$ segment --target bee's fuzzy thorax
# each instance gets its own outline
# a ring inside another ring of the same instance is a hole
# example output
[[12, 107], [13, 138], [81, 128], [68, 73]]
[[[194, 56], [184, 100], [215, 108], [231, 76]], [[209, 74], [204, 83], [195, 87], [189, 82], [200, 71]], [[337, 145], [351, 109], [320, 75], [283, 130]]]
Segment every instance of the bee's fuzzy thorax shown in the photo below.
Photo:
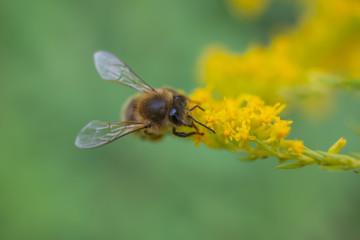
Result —
[[169, 120], [168, 115], [173, 103], [173, 96], [176, 92], [171, 90], [165, 89], [156, 89], [156, 93], [142, 94], [138, 94], [128, 100], [124, 106], [123, 111], [123, 120], [131, 122], [141, 122], [146, 124], [149, 126], [146, 130], [147, 133], [156, 134], [162, 134], [171, 124]]

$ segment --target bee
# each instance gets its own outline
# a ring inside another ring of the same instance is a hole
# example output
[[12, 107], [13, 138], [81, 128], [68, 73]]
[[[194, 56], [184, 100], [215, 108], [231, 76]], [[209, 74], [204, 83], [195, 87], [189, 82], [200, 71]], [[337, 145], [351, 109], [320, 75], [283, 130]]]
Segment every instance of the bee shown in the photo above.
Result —
[[[95, 66], [102, 79], [122, 84], [137, 90], [142, 93], [129, 99], [125, 104], [123, 110], [124, 122], [104, 122], [96, 120], [89, 123], [83, 128], [77, 136], [75, 143], [77, 147], [86, 149], [98, 147], [114, 141], [129, 134], [137, 132], [144, 138], [152, 140], [158, 140], [171, 128], [174, 135], [180, 137], [188, 137], [195, 134], [204, 135], [197, 129], [196, 123], [207, 129], [215, 134], [214, 130], [194, 119], [189, 113], [197, 108], [204, 111], [200, 106], [196, 105], [189, 109], [189, 98], [175, 90], [167, 88], [154, 89], [133, 72], [125, 63], [109, 52], [99, 51], [94, 54]], [[193, 131], [185, 133], [177, 131], [177, 127], [185, 127], [193, 128]]]

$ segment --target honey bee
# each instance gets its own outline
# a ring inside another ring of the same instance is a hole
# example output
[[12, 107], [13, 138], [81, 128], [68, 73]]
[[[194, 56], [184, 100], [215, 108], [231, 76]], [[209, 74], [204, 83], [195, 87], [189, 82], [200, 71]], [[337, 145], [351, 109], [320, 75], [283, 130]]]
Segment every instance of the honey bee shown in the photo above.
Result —
[[[174, 135], [180, 137], [187, 137], [195, 134], [204, 135], [197, 129], [196, 123], [207, 129], [215, 134], [215, 131], [194, 119], [189, 113], [197, 108], [204, 111], [200, 106], [196, 105], [189, 109], [189, 98], [175, 90], [168, 88], [155, 89], [150, 86], [133, 72], [125, 63], [109, 52], [101, 51], [97, 51], [94, 56], [96, 69], [104, 80], [108, 80], [128, 86], [143, 93], [133, 97], [128, 100], [123, 109], [124, 122], [104, 122], [95, 120], [87, 124], [80, 132], [77, 136], [75, 143], [77, 147], [86, 149], [98, 147], [114, 141], [126, 135], [137, 132], [144, 138], [155, 140], [159, 139], [171, 128]], [[190, 132], [178, 132], [176, 128], [185, 126], [194, 129]]]

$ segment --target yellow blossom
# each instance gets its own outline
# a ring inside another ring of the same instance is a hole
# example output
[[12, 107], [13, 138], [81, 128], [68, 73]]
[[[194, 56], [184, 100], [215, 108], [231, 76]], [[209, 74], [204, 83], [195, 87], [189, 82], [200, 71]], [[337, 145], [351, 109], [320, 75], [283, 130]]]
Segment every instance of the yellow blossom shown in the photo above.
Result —
[[[207, 84], [211, 83], [213, 88], [220, 92], [224, 96], [237, 96], [240, 88], [242, 92], [258, 95], [268, 103], [284, 102], [289, 103], [301, 101], [306, 104], [306, 108], [311, 110], [311, 106], [317, 106], [314, 102], [327, 106], [333, 95], [332, 88], [341, 86], [346, 87], [360, 88], [360, 70], [359, 66], [360, 52], [360, 0], [302, 0], [305, 9], [296, 28], [288, 30], [273, 38], [269, 46], [250, 46], [247, 51], [241, 53], [229, 51], [225, 47], [217, 46], [210, 46], [203, 54], [199, 62], [199, 69], [200, 79]], [[255, 8], [264, 8], [267, 1], [255, 1], [231, 0], [233, 8], [246, 11]], [[232, 83], [232, 88], [227, 88], [225, 79]], [[325, 106], [319, 109], [326, 110]]]
[[[303, 140], [287, 139], [291, 129], [292, 120], [284, 119], [279, 115], [285, 107], [284, 102], [288, 104], [295, 100], [317, 100], [316, 103], [325, 102], [331, 99], [333, 87], [342, 86], [360, 86], [354, 79], [360, 79], [360, 69], [358, 64], [360, 57], [360, 0], [302, 0], [307, 7], [296, 28], [273, 38], [269, 46], [252, 46], [244, 53], [232, 52], [223, 47], [212, 46], [207, 49], [200, 59], [199, 64], [200, 79], [207, 86], [203, 89], [197, 89], [190, 97], [194, 104], [200, 104], [206, 112], [194, 111], [190, 112], [197, 120], [215, 130], [216, 134], [202, 128], [203, 135], [197, 134], [190, 138], [198, 145], [201, 143], [211, 148], [218, 148], [246, 154], [246, 160], [262, 159], [268, 157], [277, 158], [281, 164], [277, 167], [283, 169], [293, 169], [315, 164], [326, 170], [347, 170], [360, 168], [360, 156], [353, 157], [338, 153], [345, 146], [346, 140], [342, 138], [326, 151], [313, 150], [305, 146]], [[229, 0], [235, 9], [256, 15], [264, 9], [268, 0], [249, 1], [239, 0]], [[317, 105], [312, 102], [311, 106]]]
[[[273, 157], [277, 158], [281, 164], [277, 168], [290, 169], [302, 167], [309, 165], [316, 164], [324, 169], [331, 170], [347, 170], [360, 168], [360, 159], [355, 158], [345, 155], [337, 154], [345, 144], [345, 139], [341, 139], [330, 148], [328, 152], [315, 151], [305, 147], [303, 141], [297, 140], [287, 139], [289, 133], [291, 129], [292, 120], [283, 120], [279, 115], [285, 106], [280, 104], [268, 105], [257, 96], [248, 94], [240, 94], [235, 97], [229, 97], [217, 99], [213, 97], [213, 91], [208, 88], [203, 89], [197, 89], [190, 97], [193, 102], [201, 105], [206, 111], [192, 111], [191, 114], [199, 121], [215, 130], [215, 134], [202, 128], [203, 135], [194, 135], [191, 139], [198, 145], [202, 143], [212, 148], [218, 148], [225, 149], [236, 152], [243, 152], [249, 156], [245, 159], [252, 160], [260, 158]], [[295, 160], [295, 162], [285, 162], [289, 160]]]
[[278, 113], [282, 111], [285, 106], [286, 105], [281, 105], [278, 103], [279, 104], [275, 104], [274, 107], [265, 106], [262, 110], [261, 112], [261, 116], [262, 122], [266, 124], [270, 123], [270, 122], [275, 120]]
[[282, 122], [279, 117], [277, 117], [275, 123], [273, 125], [273, 137], [271, 138], [285, 138], [287, 136], [291, 129], [289, 125], [292, 124], [292, 121], [286, 121], [282, 120]]
[[236, 133], [235, 128], [235, 123], [236, 122], [232, 121], [229, 123], [230, 122], [225, 122], [224, 127], [223, 125], [223, 130], [222, 134], [223, 134], [225, 138], [225, 142], [227, 143], [230, 141], [228, 140], [233, 141], [233, 138]]
[[236, 127], [236, 129], [237, 133], [234, 136], [235, 140], [239, 142], [239, 146], [242, 146], [246, 140], [254, 140], [257, 138], [254, 136], [250, 136], [249, 133], [250, 129], [249, 122], [247, 124], [247, 121], [243, 120], [242, 123], [241, 127]]
[[292, 152], [296, 154], [300, 154], [303, 153], [304, 148], [303, 143], [303, 141], [293, 140], [285, 140], [281, 142], [281, 147], [286, 149], [290, 152]]

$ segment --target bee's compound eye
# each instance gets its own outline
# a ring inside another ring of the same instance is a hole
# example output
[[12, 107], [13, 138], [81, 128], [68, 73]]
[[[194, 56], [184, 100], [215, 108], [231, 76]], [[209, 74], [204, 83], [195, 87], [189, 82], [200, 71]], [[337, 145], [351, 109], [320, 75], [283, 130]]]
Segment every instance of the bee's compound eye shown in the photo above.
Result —
[[185, 112], [187, 101], [186, 97], [182, 96], [183, 95], [178, 95], [173, 98], [173, 105], [169, 114], [169, 118], [171, 122], [178, 126], [184, 125], [183, 119], [184, 121]]
[[180, 119], [179, 113], [178, 112], [176, 108], [172, 108], [169, 114], [169, 115], [171, 122], [175, 124], [175, 125], [179, 125], [181, 124]]

